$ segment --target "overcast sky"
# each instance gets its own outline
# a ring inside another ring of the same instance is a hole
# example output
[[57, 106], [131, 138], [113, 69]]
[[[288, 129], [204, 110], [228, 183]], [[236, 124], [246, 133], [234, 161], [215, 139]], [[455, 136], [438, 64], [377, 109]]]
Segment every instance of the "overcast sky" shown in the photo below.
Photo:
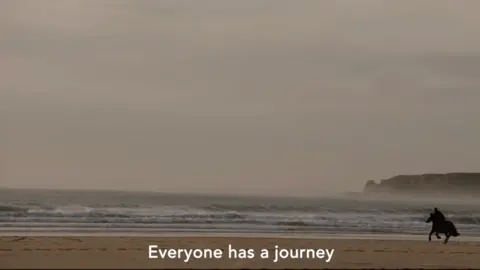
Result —
[[479, 171], [480, 157], [480, 1], [404, 0], [389, 1], [253, 0], [224, 1], [102, 0], [1, 0], [0, 6], [0, 186], [55, 188], [102, 188], [180, 192], [251, 192], [269, 194], [321, 195], [339, 191], [360, 191], [367, 180], [385, 178], [398, 174], [459, 171]]

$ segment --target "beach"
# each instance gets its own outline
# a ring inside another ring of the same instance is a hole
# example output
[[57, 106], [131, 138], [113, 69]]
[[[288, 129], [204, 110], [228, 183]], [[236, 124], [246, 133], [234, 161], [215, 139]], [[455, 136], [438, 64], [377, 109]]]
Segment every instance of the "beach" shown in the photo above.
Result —
[[[443, 244], [441, 240], [421, 240], [315, 239], [244, 237], [126, 237], [46, 236], [2, 236], [0, 240], [0, 268], [6, 269], [21, 268], [50, 268], [135, 268], [139, 269], [156, 268], [234, 268], [238, 269], [283, 268], [405, 268], [473, 268], [480, 266], [480, 242], [453, 239], [447, 244]], [[206, 259], [192, 259], [185, 263], [185, 258], [177, 259], [149, 259], [149, 245], [155, 245], [160, 249], [220, 249], [224, 252], [222, 258]], [[324, 258], [282, 259], [275, 263], [273, 258], [276, 245], [281, 249], [310, 249], [335, 250], [328, 264]], [[254, 249], [256, 258], [248, 259], [230, 259], [228, 253], [229, 245], [236, 249]], [[271, 256], [267, 259], [259, 258], [261, 249], [268, 249]]]
[[[0, 268], [42, 268], [46, 269], [59, 268], [138, 268], [142, 269], [183, 268], [304, 268], [474, 268], [480, 265], [480, 244], [478, 232], [478, 222], [480, 215], [477, 202], [446, 202], [405, 200], [395, 201], [354, 198], [292, 198], [179, 195], [151, 193], [87, 191], [0, 190]], [[454, 222], [460, 233], [460, 237], [452, 237], [447, 245], [434, 237], [430, 243], [427, 238], [432, 225], [425, 222], [433, 204], [441, 208], [449, 219]], [[192, 252], [197, 249], [221, 250], [222, 256], [210, 259], [185, 259], [186, 251]], [[235, 249], [253, 249], [255, 257], [242, 259], [229, 258], [229, 245]], [[180, 255], [180, 259], [161, 258], [149, 259], [149, 246], [155, 246], [156, 251], [169, 255]], [[300, 252], [295, 254], [300, 259], [275, 259], [283, 250]], [[261, 258], [262, 249], [267, 249], [269, 258]]]

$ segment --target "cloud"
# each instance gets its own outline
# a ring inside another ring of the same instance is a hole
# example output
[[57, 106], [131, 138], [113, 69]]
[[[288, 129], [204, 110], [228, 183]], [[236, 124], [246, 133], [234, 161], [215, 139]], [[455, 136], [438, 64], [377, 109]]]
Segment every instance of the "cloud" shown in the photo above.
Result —
[[242, 186], [267, 192], [273, 185], [284, 191], [299, 181], [312, 192], [320, 192], [327, 184], [331, 190], [342, 190], [346, 186], [361, 188], [364, 180], [401, 173], [475, 169], [479, 130], [475, 124], [478, 113], [480, 36], [478, 30], [478, 1], [455, 2], [439, 0], [422, 2], [404, 1], [301, 1], [160, 1], [84, 0], [31, 2], [9, 0], [0, 2], [0, 54], [3, 78], [0, 82], [0, 109], [8, 129], [5, 142], [8, 155], [6, 184], [23, 186], [106, 187], [115, 182], [117, 187], [174, 190], [196, 190], [200, 187], [214, 190], [234, 190]]

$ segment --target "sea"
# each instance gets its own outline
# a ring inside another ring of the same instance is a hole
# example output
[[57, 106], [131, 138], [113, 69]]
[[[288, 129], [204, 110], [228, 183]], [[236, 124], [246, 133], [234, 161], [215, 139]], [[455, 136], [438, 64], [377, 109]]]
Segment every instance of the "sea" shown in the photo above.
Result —
[[410, 198], [375, 198], [359, 195], [345, 195], [333, 197], [306, 198], [300, 197], [274, 197], [218, 195], [170, 194], [147, 192], [89, 191], [28, 190], [16, 189], [0, 189], [0, 234], [29, 235], [57, 234], [118, 235], [179, 235], [183, 234], [196, 235], [276, 235], [297, 236], [342, 235], [346, 234], [367, 235], [428, 235], [431, 225], [424, 222], [434, 207], [438, 207], [448, 219], [454, 222], [461, 236], [480, 236], [480, 200], [445, 200], [441, 197], [428, 200], [417, 200]]

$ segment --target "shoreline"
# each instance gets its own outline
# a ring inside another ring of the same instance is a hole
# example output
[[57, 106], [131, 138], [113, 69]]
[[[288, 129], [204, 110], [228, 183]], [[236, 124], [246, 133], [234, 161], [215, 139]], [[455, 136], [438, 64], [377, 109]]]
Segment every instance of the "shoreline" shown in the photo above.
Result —
[[[323, 234], [315, 233], [310, 234], [306, 233], [229, 233], [207, 232], [143, 232], [132, 232], [128, 233], [122, 232], [108, 232], [104, 231], [90, 232], [21, 232], [17, 231], [13, 232], [0, 232], [0, 238], [5, 237], [76, 237], [99, 238], [113, 238], [117, 237], [138, 238], [244, 238], [267, 239], [301, 239], [324, 240], [382, 240], [405, 241], [428, 241], [428, 232], [422, 235], [418, 234], [384, 234], [362, 233], [337, 233], [333, 234], [327, 233]], [[461, 235], [457, 237], [451, 237], [449, 241], [480, 242], [480, 236]], [[432, 235], [432, 239], [436, 238]], [[445, 236], [441, 234], [442, 238]]]

